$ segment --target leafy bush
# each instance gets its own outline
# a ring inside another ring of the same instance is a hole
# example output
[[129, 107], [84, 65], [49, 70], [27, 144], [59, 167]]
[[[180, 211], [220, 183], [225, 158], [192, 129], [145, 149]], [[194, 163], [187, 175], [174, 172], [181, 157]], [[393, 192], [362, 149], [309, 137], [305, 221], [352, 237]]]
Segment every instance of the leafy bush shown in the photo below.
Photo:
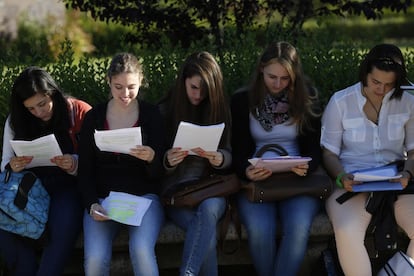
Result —
[[[225, 42], [226, 48], [216, 49], [214, 45], [205, 41], [193, 42], [189, 48], [173, 46], [166, 40], [161, 43], [163, 47], [156, 49], [143, 49], [137, 45], [130, 45], [122, 50], [132, 52], [143, 60], [144, 72], [148, 86], [141, 89], [140, 95], [149, 101], [155, 103], [162, 97], [174, 82], [177, 71], [183, 61], [191, 52], [205, 50], [215, 55], [222, 68], [225, 81], [225, 90], [229, 96], [237, 89], [247, 84], [258, 57], [268, 41], [275, 40], [275, 36], [282, 40], [289, 40], [289, 35], [269, 29], [267, 33], [258, 34], [254, 32], [249, 32], [240, 39], [234, 37]], [[362, 57], [373, 45], [351, 44], [345, 40], [344, 41], [336, 40], [334, 36], [307, 35], [295, 43], [300, 53], [305, 73], [313, 80], [320, 93], [321, 100], [324, 105], [332, 93], [345, 87], [357, 81], [358, 66]], [[100, 59], [89, 57], [84, 57], [79, 60], [75, 60], [71, 42], [66, 40], [61, 46], [61, 53], [58, 57], [56, 62], [47, 64], [48, 58], [39, 62], [39, 65], [48, 64], [44, 66], [58, 82], [65, 92], [93, 104], [106, 100], [109, 93], [108, 86], [105, 79], [110, 57]], [[10, 89], [15, 78], [29, 63], [17, 63], [13, 62], [0, 68], [0, 123], [3, 127], [8, 111], [8, 104]], [[408, 49], [402, 49], [405, 53], [410, 79], [414, 81], [414, 53]], [[257, 35], [263, 36], [258, 43]], [[0, 130], [0, 139], [2, 138], [2, 126]]]

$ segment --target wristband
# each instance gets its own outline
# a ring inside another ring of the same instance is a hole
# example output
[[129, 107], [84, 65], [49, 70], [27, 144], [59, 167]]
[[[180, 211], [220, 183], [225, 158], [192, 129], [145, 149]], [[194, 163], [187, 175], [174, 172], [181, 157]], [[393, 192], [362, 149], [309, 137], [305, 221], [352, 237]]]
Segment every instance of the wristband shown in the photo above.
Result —
[[343, 184], [341, 180], [342, 178], [342, 177], [347, 173], [343, 172], [339, 174], [338, 175], [336, 178], [336, 185], [340, 188], [344, 188]]

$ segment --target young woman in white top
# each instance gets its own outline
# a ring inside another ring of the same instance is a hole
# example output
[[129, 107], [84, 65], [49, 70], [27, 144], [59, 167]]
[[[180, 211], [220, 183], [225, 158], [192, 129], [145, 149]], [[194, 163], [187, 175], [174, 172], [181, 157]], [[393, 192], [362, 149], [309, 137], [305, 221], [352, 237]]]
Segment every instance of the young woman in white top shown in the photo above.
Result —
[[[406, 160], [401, 170], [402, 178], [398, 180], [406, 188], [414, 170], [414, 96], [399, 87], [408, 84], [403, 55], [398, 47], [388, 44], [380, 44], [371, 49], [360, 65], [360, 82], [336, 93], [332, 96], [324, 112], [322, 123], [321, 144], [323, 148], [323, 157], [326, 168], [329, 174], [336, 179], [338, 187], [326, 202], [326, 208], [333, 225], [340, 263], [345, 275], [372, 276], [369, 256], [364, 244], [366, 231], [373, 217], [373, 213], [367, 211], [366, 206], [369, 193], [363, 192], [356, 194], [341, 204], [336, 199], [347, 191], [351, 192], [358, 183], [354, 179], [352, 171], [382, 166], [397, 160]], [[410, 243], [406, 253], [414, 258], [414, 244], [412, 240], [414, 236], [414, 195], [397, 193], [391, 191], [383, 194], [383, 200], [392, 200], [380, 202], [391, 202], [387, 210], [391, 210], [391, 224], [395, 214], [395, 221], [408, 235]], [[376, 222], [383, 220], [386, 214], [376, 212]], [[377, 242], [387, 243], [386, 233], [382, 239], [377, 236]], [[375, 199], [378, 193], [373, 193]]]

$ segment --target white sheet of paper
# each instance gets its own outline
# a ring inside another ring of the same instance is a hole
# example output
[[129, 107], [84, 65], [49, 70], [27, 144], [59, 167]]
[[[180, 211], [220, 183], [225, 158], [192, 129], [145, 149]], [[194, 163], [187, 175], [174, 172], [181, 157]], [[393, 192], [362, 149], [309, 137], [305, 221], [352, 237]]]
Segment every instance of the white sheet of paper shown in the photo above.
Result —
[[25, 167], [28, 168], [43, 166], [57, 166], [49, 160], [52, 158], [63, 154], [61, 150], [54, 134], [50, 134], [31, 141], [14, 140], [10, 140], [11, 145], [17, 157], [18, 156], [33, 156], [32, 161]]
[[225, 125], [224, 123], [213, 125], [206, 126], [202, 126], [186, 122], [180, 122], [176, 135], [174, 142], [173, 147], [179, 147], [183, 150], [190, 150], [189, 154], [195, 154], [190, 149], [201, 148], [205, 151], [216, 151], [218, 147]]
[[108, 197], [103, 200], [101, 204], [106, 211], [109, 218], [115, 221], [125, 224], [130, 225], [137, 226], [141, 225], [142, 219], [151, 204], [152, 200], [143, 197], [132, 195], [127, 193], [111, 191]]
[[271, 158], [267, 159], [257, 158], [253, 158], [248, 160], [253, 166], [258, 167], [263, 167], [268, 169], [275, 173], [276, 172], [285, 172], [289, 171], [294, 167], [301, 164], [305, 164], [312, 160], [312, 158], [310, 157], [292, 156], [282, 156], [280, 157]]
[[139, 127], [133, 127], [131, 128], [127, 128], [111, 130], [95, 130], [94, 136], [97, 147], [102, 151], [115, 152], [128, 154], [132, 148], [134, 148], [138, 145], [142, 145], [141, 128]]
[[401, 178], [403, 176], [401, 175], [395, 175], [397, 174], [397, 170], [395, 166], [383, 166], [385, 167], [374, 168], [369, 170], [365, 170], [357, 172], [354, 173], [354, 180], [363, 182], [378, 181], [393, 179]]

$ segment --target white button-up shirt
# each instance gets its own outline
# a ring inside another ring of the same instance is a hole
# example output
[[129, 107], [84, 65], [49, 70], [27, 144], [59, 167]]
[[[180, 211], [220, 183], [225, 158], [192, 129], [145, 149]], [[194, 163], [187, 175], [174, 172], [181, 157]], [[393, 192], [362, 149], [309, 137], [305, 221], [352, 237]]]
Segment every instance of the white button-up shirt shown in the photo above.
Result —
[[357, 83], [343, 90], [336, 92], [331, 98], [325, 109], [322, 119], [321, 146], [338, 155], [346, 172], [380, 166], [384, 165], [396, 160], [401, 160], [405, 158], [407, 151], [414, 149], [414, 96], [408, 92], [404, 92], [400, 100], [396, 99], [390, 99], [393, 91], [388, 92], [383, 99], [377, 125], [368, 119], [363, 109], [366, 99], [362, 94], [362, 83]]

